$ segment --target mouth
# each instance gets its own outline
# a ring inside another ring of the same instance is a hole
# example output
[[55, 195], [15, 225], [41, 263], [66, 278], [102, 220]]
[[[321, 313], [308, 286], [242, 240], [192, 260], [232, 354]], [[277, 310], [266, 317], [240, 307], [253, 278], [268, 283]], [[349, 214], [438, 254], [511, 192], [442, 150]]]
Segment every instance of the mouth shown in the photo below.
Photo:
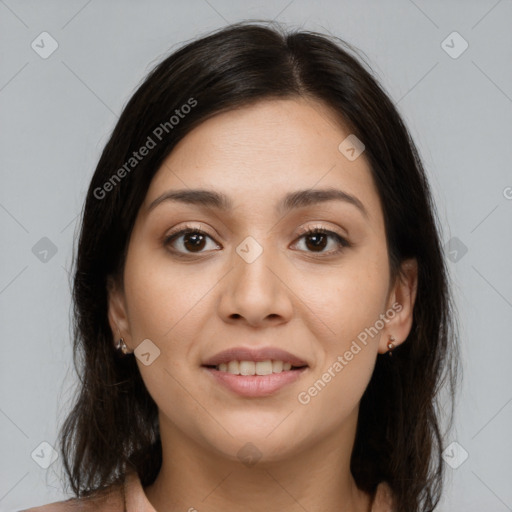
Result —
[[273, 360], [269, 360], [259, 361], [251, 361], [247, 360], [243, 361], [233, 360], [228, 362], [224, 362], [216, 365], [203, 365], [203, 367], [222, 372], [229, 373], [233, 375], [254, 376], [254, 375], [263, 376], [273, 374], [278, 374], [283, 372], [300, 370], [308, 367], [305, 365], [294, 365], [289, 361]]
[[226, 349], [207, 359], [202, 361], [202, 368], [206, 373], [214, 386], [220, 385], [224, 390], [228, 389], [230, 393], [249, 398], [265, 397], [276, 393], [283, 388], [297, 381], [309, 368], [308, 362], [295, 355], [277, 346], [256, 347], [240, 346]]
[[234, 394], [246, 398], [260, 398], [274, 395], [283, 388], [297, 381], [309, 369], [308, 365], [293, 366], [289, 361], [273, 360], [257, 361], [241, 361], [234, 360], [216, 365], [202, 365], [202, 367], [212, 379], [213, 383]]

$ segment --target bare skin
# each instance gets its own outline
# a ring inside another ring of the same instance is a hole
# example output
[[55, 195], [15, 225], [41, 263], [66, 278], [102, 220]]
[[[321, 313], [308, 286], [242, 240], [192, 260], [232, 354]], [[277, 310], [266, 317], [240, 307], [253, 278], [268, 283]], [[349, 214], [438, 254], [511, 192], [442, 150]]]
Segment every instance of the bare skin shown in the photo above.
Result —
[[[381, 203], [364, 154], [350, 162], [337, 147], [350, 134], [321, 102], [301, 99], [265, 100], [249, 107], [220, 114], [202, 123], [179, 143], [155, 175], [136, 220], [128, 250], [123, 286], [112, 286], [109, 295], [109, 320], [116, 340], [118, 329], [131, 351], [148, 338], [160, 349], [160, 355], [148, 366], [136, 361], [148, 390], [158, 406], [163, 453], [163, 466], [155, 482], [144, 490], [150, 502], [160, 512], [195, 510], [200, 512], [252, 510], [257, 511], [323, 511], [370, 512], [370, 496], [358, 489], [349, 468], [355, 436], [360, 400], [370, 380], [378, 353], [386, 353], [390, 335], [400, 345], [411, 329], [418, 271], [415, 260], [403, 262], [404, 278], [391, 279]], [[299, 380], [264, 398], [244, 398], [217, 384], [201, 364], [220, 350], [238, 346], [256, 347], [277, 346], [305, 360], [309, 365]], [[348, 201], [332, 200], [280, 212], [274, 209], [285, 194], [299, 190], [315, 190], [334, 187], [358, 198], [367, 214]], [[200, 188], [225, 193], [234, 205], [227, 211], [166, 200], [150, 210], [149, 205], [167, 191]], [[367, 343], [339, 372], [332, 373], [332, 365], [349, 350], [356, 337], [396, 304], [402, 306]], [[248, 235], [255, 239], [264, 252], [250, 264], [235, 250]], [[300, 229], [317, 227], [337, 233], [352, 245], [343, 248], [333, 235], [325, 235], [317, 249], [310, 235], [302, 236]], [[186, 226], [206, 232], [202, 246], [182, 235], [165, 246], [164, 237]], [[331, 367], [331, 380], [308, 404], [299, 402], [298, 394], [308, 390]], [[252, 466], [245, 464], [236, 453], [250, 441], [262, 457]]]

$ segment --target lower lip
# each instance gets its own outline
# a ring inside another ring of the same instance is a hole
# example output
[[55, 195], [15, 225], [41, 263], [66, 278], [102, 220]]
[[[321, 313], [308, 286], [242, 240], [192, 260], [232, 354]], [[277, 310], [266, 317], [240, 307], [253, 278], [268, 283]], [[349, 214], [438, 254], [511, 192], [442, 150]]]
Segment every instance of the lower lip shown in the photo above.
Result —
[[203, 367], [216, 381], [220, 383], [233, 392], [245, 397], [262, 397], [270, 395], [276, 392], [285, 386], [298, 380], [309, 367], [305, 367], [297, 370], [284, 371], [261, 376], [257, 375], [252, 376], [236, 375], [227, 372], [219, 371], [213, 368]]

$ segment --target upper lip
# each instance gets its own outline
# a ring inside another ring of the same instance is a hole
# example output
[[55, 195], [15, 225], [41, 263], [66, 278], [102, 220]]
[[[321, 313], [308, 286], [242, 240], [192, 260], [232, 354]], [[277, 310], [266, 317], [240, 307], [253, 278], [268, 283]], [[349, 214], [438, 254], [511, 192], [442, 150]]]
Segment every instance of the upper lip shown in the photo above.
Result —
[[227, 363], [234, 360], [241, 361], [257, 361], [276, 360], [285, 362], [289, 362], [294, 366], [308, 366], [307, 362], [286, 351], [276, 347], [264, 347], [259, 349], [244, 347], [235, 347], [221, 351], [203, 362], [203, 366], [216, 366], [222, 363]]

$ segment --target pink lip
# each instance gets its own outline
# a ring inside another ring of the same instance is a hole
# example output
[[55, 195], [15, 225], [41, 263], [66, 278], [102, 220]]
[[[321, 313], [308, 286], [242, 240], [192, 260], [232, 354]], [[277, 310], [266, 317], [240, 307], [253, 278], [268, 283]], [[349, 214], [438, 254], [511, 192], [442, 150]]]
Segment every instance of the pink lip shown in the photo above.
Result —
[[294, 366], [308, 366], [308, 363], [302, 360], [296, 356], [284, 350], [274, 347], [264, 347], [259, 349], [244, 347], [235, 347], [220, 352], [202, 363], [203, 366], [216, 366], [222, 363], [227, 363], [234, 360], [241, 361], [255, 361], [276, 360], [285, 362], [289, 362]]
[[285, 386], [294, 382], [308, 369], [304, 368], [294, 370], [284, 371], [261, 376], [256, 375], [252, 376], [236, 375], [210, 368], [204, 369], [218, 382], [233, 392], [245, 397], [262, 397], [270, 395], [276, 392]]

